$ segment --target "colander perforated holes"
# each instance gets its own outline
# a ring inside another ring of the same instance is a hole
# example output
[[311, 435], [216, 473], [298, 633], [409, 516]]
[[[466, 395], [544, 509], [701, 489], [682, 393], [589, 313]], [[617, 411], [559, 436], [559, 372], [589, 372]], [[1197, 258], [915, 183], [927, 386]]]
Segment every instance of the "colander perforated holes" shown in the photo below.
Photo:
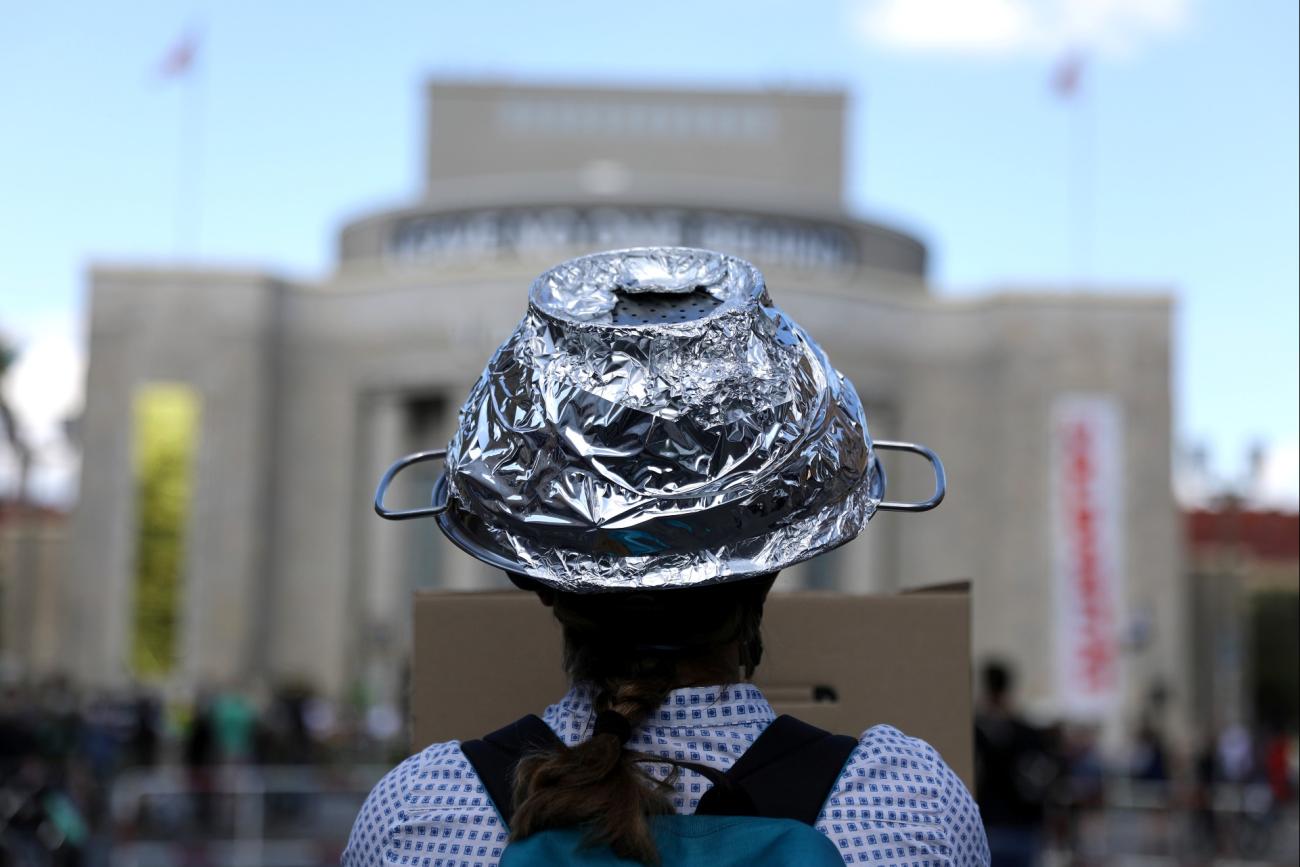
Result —
[[617, 299], [612, 315], [612, 323], [618, 325], [662, 324], [686, 322], [703, 318], [711, 313], [722, 303], [704, 290], [697, 289], [689, 293], [626, 293], [615, 289]]

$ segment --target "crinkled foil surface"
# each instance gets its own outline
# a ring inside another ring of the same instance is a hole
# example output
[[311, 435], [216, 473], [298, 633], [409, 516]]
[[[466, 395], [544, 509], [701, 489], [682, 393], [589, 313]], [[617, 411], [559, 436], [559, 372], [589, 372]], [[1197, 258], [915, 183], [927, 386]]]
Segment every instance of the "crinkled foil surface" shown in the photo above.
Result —
[[581, 592], [689, 586], [777, 570], [842, 544], [858, 534], [875, 512], [882, 490], [863, 411], [852, 385], [834, 369], [811, 337], [771, 302], [758, 269], [741, 260], [703, 250], [648, 248], [599, 254], [564, 263], [536, 278], [524, 319], [489, 362], [464, 405], [447, 456], [448, 509], [439, 522], [458, 545], [499, 565], [503, 562], [558, 589]]

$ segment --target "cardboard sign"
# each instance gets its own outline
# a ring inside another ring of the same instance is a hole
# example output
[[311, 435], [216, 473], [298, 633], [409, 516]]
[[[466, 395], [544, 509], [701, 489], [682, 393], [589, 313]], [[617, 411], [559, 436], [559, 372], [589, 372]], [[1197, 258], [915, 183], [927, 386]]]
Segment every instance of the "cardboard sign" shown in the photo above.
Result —
[[[951, 586], [934, 591], [893, 596], [856, 596], [825, 592], [772, 593], [764, 613], [764, 659], [754, 679], [779, 713], [788, 713], [828, 730], [856, 735], [875, 724], [887, 723], [934, 746], [969, 787], [973, 787], [973, 762], [969, 595]], [[561, 632], [551, 613], [531, 593], [508, 592], [424, 592], [415, 594], [411, 707], [413, 747], [416, 751], [434, 742], [478, 737], [529, 713], [539, 713], [562, 696], [568, 686], [561, 665]]]

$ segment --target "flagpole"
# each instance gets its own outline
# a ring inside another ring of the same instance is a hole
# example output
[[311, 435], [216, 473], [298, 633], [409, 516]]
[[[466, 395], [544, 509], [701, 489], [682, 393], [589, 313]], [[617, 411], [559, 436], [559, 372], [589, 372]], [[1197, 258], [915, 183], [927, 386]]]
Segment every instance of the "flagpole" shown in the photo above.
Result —
[[1093, 109], [1090, 88], [1084, 88], [1074, 95], [1071, 116], [1071, 207], [1072, 239], [1075, 279], [1083, 288], [1092, 281], [1092, 234], [1093, 212], [1092, 189], [1094, 127]]
[[183, 84], [178, 111], [178, 145], [174, 215], [174, 258], [178, 261], [199, 256], [199, 247], [201, 223], [200, 203], [201, 197], [204, 91], [204, 65], [198, 51], [203, 31], [195, 27], [188, 37], [191, 54], [182, 73], [187, 80]]

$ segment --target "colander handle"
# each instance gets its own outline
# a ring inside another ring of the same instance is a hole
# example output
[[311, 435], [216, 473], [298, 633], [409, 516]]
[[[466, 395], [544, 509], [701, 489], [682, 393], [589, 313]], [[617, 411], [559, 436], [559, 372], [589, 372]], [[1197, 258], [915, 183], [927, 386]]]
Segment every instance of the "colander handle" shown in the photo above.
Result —
[[428, 507], [403, 510], [389, 510], [384, 505], [385, 496], [395, 477], [404, 469], [415, 464], [445, 458], [447, 452], [444, 448], [414, 453], [401, 458], [392, 464], [383, 475], [378, 485], [375, 496], [374, 507], [377, 514], [384, 519], [396, 521], [439, 515], [447, 509], [446, 502]]
[[931, 510], [942, 502], [946, 493], [946, 474], [941, 460], [934, 451], [923, 445], [907, 442], [874, 440], [873, 447], [877, 450], [885, 450], [909, 452], [925, 457], [929, 461], [935, 476], [935, 487], [933, 495], [927, 500], [917, 503], [882, 501], [877, 506], [878, 510], [908, 512], [922, 512]]

